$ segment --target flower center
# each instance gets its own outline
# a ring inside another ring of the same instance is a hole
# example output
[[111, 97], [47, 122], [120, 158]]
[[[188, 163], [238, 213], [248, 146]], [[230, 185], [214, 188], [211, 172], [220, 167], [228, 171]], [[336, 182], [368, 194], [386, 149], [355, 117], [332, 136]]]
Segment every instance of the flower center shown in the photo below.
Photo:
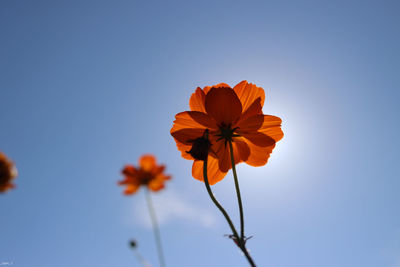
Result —
[[216, 141], [225, 140], [225, 145], [228, 141], [232, 142], [233, 141], [233, 137], [237, 137], [241, 136], [235, 133], [235, 132], [239, 127], [232, 128], [231, 125], [227, 125], [221, 124], [223, 125], [219, 126], [219, 133], [215, 135], [220, 138], [216, 139], [218, 140]]
[[154, 175], [151, 173], [147, 171], [142, 170], [142, 173], [140, 177], [140, 183], [144, 185], [146, 185], [152, 180]]

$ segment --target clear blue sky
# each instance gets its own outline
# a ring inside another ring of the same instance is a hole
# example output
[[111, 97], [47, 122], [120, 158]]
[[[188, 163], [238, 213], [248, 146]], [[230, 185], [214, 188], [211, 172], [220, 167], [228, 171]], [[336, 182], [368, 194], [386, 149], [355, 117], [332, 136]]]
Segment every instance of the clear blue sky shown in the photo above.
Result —
[[[87, 0], [53, 1], [0, 0], [0, 149], [16, 162], [18, 168], [17, 189], [0, 196], [0, 262], [12, 262], [15, 267], [77, 267], [140, 266], [126, 244], [131, 237], [138, 238], [141, 253], [157, 267], [153, 235], [148, 223], [143, 192], [127, 198], [115, 183], [122, 178], [119, 173], [125, 163], [135, 163], [142, 153], [154, 153], [173, 177], [166, 190], [155, 197], [160, 220], [168, 267], [247, 266], [245, 259], [223, 234], [229, 234], [229, 228], [206, 194], [203, 184], [191, 178], [191, 162], [181, 158], [169, 133], [175, 114], [188, 109], [189, 96], [196, 87], [224, 82], [233, 85], [245, 79], [266, 89], [265, 113], [283, 118], [284, 139], [280, 141], [266, 166], [253, 169], [241, 164], [238, 169], [245, 209], [246, 233], [254, 236], [247, 244], [259, 267], [400, 267], [400, 179], [398, 159], [400, 123], [400, 65], [400, 5], [398, 1], [131, 1]], [[217, 196], [238, 222], [237, 207], [231, 173], [214, 187]]]

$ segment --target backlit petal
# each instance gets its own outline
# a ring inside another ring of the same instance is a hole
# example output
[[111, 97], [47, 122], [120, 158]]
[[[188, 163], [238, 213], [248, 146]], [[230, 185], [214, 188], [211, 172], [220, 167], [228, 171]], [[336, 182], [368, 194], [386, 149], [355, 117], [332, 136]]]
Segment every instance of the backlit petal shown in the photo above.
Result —
[[[229, 149], [228, 143], [225, 148], [222, 147], [226, 145], [221, 145], [221, 148], [223, 148], [219, 150], [218, 157], [219, 169], [223, 172], [228, 172], [231, 167], [231, 163]], [[236, 159], [235, 160], [236, 162]]]
[[203, 90], [202, 90], [199, 86], [191, 96], [189, 102], [190, 109], [193, 111], [197, 111], [205, 113], [205, 94]]
[[138, 171], [137, 170], [133, 165], [126, 165], [122, 171], [122, 174], [126, 176], [133, 177], [137, 176]]
[[154, 156], [150, 155], [144, 155], [140, 158], [139, 163], [139, 165], [141, 169], [145, 171], [150, 172], [155, 168], [156, 168], [156, 160]]
[[260, 114], [260, 115], [251, 116], [245, 120], [240, 120], [238, 124], [239, 129], [237, 131], [241, 133], [250, 133], [256, 131], [264, 131], [268, 128], [276, 127], [280, 127], [282, 122], [282, 120], [278, 117], [270, 115], [264, 115]]
[[210, 90], [212, 88], [222, 88], [220, 87], [230, 88], [230, 86], [228, 84], [224, 83], [220, 83], [212, 86], [205, 86], [203, 89], [204, 93], [207, 94]]
[[181, 152], [181, 156], [186, 159], [191, 160], [195, 159], [188, 153], [187, 152], [188, 150], [189, 152], [192, 146], [191, 144], [189, 145], [184, 144], [175, 139], [178, 150]]
[[252, 142], [253, 144], [264, 147], [272, 145], [283, 137], [283, 133], [280, 127], [281, 123], [281, 119], [275, 116], [267, 115], [255, 115], [245, 120], [241, 120], [238, 124], [239, 129], [236, 132]]
[[[223, 172], [227, 172], [232, 167], [230, 153], [229, 146], [228, 142], [225, 146], [225, 141], [220, 140], [214, 147], [215, 151], [217, 155], [220, 170]], [[243, 161], [247, 160], [250, 154], [250, 150], [243, 138], [235, 138], [232, 144], [235, 164], [237, 164]]]
[[188, 128], [186, 129], [184, 129], [173, 132], [171, 134], [175, 139], [176, 141], [180, 142], [185, 145], [189, 145], [191, 146], [194, 140], [202, 136], [203, 136], [205, 129], [201, 129], [197, 128], [196, 129]]
[[258, 128], [258, 132], [260, 132], [272, 138], [277, 142], [282, 139], [284, 135], [280, 125], [281, 123], [281, 119], [275, 116], [268, 115], [264, 115], [264, 119], [263, 123], [259, 129]]
[[139, 189], [140, 185], [136, 184], [127, 184], [124, 192], [125, 195], [129, 195], [134, 193]]
[[242, 108], [244, 113], [250, 107], [257, 98], [260, 98], [260, 103], [262, 108], [265, 98], [265, 94], [263, 89], [262, 88], [255, 85], [246, 81], [242, 81], [233, 88], [233, 89], [242, 103]]
[[158, 191], [164, 188], [165, 186], [164, 184], [165, 180], [169, 180], [170, 178], [171, 177], [160, 174], [149, 182], [148, 186], [150, 190], [154, 191]]
[[255, 145], [249, 141], [247, 140], [246, 142], [250, 150], [250, 155], [248, 159], [245, 162], [250, 165], [256, 167], [262, 166], [266, 164], [274, 147], [275, 147], [275, 144], [272, 145], [267, 147], [262, 147]]
[[213, 88], [207, 93], [205, 103], [206, 110], [209, 115], [215, 119], [218, 124], [231, 125], [237, 122], [241, 115], [242, 111], [242, 106], [240, 101], [233, 90], [231, 88], [223, 87], [218, 88]]
[[215, 120], [208, 115], [204, 113], [196, 111], [186, 111], [184, 112], [179, 113], [175, 116], [175, 120], [172, 128], [171, 129], [171, 134], [176, 131], [183, 129], [190, 128], [198, 128], [202, 129], [211, 128], [217, 128]]
[[[218, 166], [218, 160], [213, 157], [209, 155], [208, 158], [207, 171], [207, 175], [210, 185], [214, 185], [216, 183], [220, 181], [225, 177], [226, 173], [221, 171]], [[192, 170], [192, 176], [196, 179], [202, 181], [204, 181], [203, 172], [203, 161], [197, 160], [196, 159], [193, 163]]]
[[254, 116], [258, 114], [262, 114], [262, 111], [261, 98], [257, 98], [250, 106], [244, 113], [243, 111], [242, 117], [241, 115], [240, 121], [245, 120], [250, 117]]
[[276, 142], [273, 138], [263, 133], [259, 132], [253, 132], [255, 133], [250, 133], [242, 134], [243, 137], [247, 139], [255, 145], [264, 147], [274, 145]]
[[[242, 138], [235, 138], [233, 144], [232, 142], [234, 152], [235, 164], [236, 164], [242, 161], [246, 161], [248, 158], [250, 154], [250, 150], [248, 146], [245, 141], [241, 141], [244, 139]], [[239, 160], [236, 160], [236, 158], [239, 158]]]

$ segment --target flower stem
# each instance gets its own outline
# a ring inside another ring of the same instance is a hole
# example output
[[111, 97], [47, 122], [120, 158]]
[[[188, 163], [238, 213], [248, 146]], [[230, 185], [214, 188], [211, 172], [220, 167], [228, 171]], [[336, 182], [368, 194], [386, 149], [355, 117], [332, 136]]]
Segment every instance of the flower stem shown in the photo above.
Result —
[[212, 192], [208, 179], [207, 170], [207, 161], [208, 163], [207, 156], [205, 160], [204, 159], [203, 170], [203, 175], [206, 188], [209, 195], [212, 200], [217, 207], [221, 212], [227, 221], [231, 229], [234, 236], [238, 241], [239, 239], [239, 237], [237, 232], [229, 216], [225, 210], [221, 205], [216, 199]]
[[236, 191], [238, 200], [238, 204], [240, 213], [240, 237], [238, 240], [238, 245], [239, 247], [245, 255], [250, 265], [254, 267], [256, 266], [253, 260], [247, 250], [245, 244], [246, 246], [246, 238], [244, 234], [244, 222], [243, 209], [240, 191], [239, 184], [237, 176], [234, 158], [232, 141], [228, 141], [229, 143], [230, 154], [232, 170], [234, 178]]
[[251, 257], [245, 246], [245, 242], [242, 242], [241, 246], [240, 247], [240, 248], [245, 255], [245, 256], [248, 261], [250, 265], [250, 266], [255, 267], [256, 267], [255, 263]]
[[234, 178], [235, 186], [238, 200], [238, 204], [240, 213], [240, 238], [243, 240], [245, 238], [244, 233], [244, 222], [243, 209], [240, 191], [239, 184], [236, 171], [234, 157], [233, 152], [233, 148], [232, 141], [229, 141], [230, 154], [231, 160], [232, 169]]
[[151, 219], [156, 242], [159, 261], [161, 267], [166, 267], [163, 251], [161, 240], [161, 237], [159, 228], [156, 215], [150, 193], [149, 189], [145, 190], [146, 199]]
[[214, 203], [224, 216], [228, 223], [232, 231], [233, 235], [233, 239], [239, 248], [241, 249], [249, 263], [252, 267], [256, 267], [256, 266], [253, 260], [249, 254], [245, 246], [245, 244], [246, 240], [244, 238], [240, 238], [229, 216], [225, 210], [221, 205], [216, 199], [213, 194], [209, 184], [207, 172], [207, 157], [204, 161], [203, 166], [203, 176], [207, 191], [210, 197]]
[[150, 267], [151, 265], [147, 263], [147, 262], [141, 254], [136, 250], [134, 250], [135, 255], [143, 267]]

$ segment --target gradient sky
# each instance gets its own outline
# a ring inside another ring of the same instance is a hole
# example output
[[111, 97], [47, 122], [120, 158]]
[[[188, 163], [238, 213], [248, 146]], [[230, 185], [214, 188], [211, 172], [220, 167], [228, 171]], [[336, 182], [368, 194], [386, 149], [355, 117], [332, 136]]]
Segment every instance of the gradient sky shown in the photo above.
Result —
[[[129, 238], [137, 238], [141, 254], [158, 267], [153, 236], [145, 207], [143, 191], [131, 197], [122, 196], [122, 187], [117, 186], [123, 164], [135, 163], [143, 153], [154, 153], [173, 177], [166, 190], [154, 196], [160, 221], [168, 267], [249, 266], [238, 250], [224, 235], [229, 233], [228, 226], [207, 195], [204, 185], [191, 177], [191, 162], [182, 159], [169, 132], [176, 113], [187, 110], [189, 97], [196, 87], [225, 82], [232, 86], [244, 79], [263, 87], [267, 93], [264, 113], [282, 117], [285, 136], [278, 144], [266, 167], [252, 168], [240, 163], [238, 170], [245, 210], [246, 233], [253, 236], [247, 245], [259, 267], [400, 267], [400, 178], [398, 162], [400, 115], [400, 5], [398, 1], [131, 1], [89, 0], [52, 1], [0, 0], [0, 149], [16, 162], [19, 172], [16, 189], [0, 196], [0, 262], [10, 262], [16, 267], [79, 267], [140, 266], [127, 244]], [[218, 198], [238, 223], [238, 213], [232, 177], [230, 172], [225, 179], [213, 187]]]

